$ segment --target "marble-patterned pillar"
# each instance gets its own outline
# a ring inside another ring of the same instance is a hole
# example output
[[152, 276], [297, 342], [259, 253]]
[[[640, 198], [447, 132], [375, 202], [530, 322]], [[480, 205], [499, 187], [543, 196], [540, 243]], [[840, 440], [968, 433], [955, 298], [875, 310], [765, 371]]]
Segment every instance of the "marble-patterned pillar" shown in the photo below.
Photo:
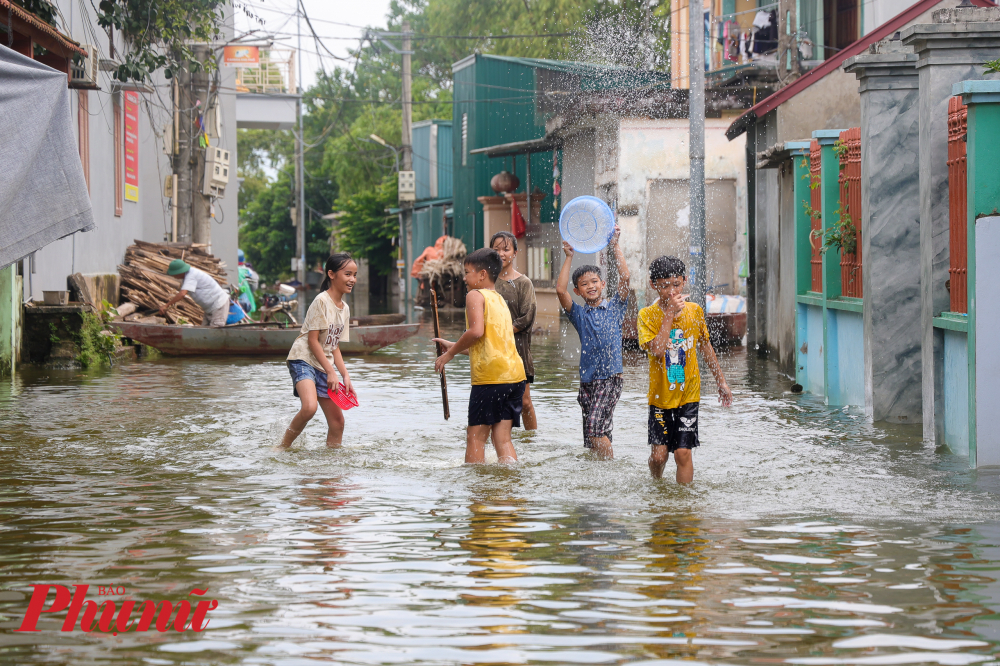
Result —
[[916, 54], [919, 85], [919, 148], [921, 317], [922, 413], [925, 440], [944, 442], [944, 331], [934, 329], [933, 318], [951, 307], [946, 285], [949, 275], [949, 219], [947, 145], [948, 100], [952, 95], [952, 85], [961, 80], [999, 78], [983, 73], [983, 63], [996, 58], [1000, 50], [1000, 8], [957, 7], [933, 11], [933, 23], [912, 25], [901, 31], [901, 42], [912, 47]]
[[921, 423], [921, 415], [920, 246], [918, 76], [915, 68], [917, 56], [898, 40], [886, 40], [872, 45], [867, 53], [847, 59], [844, 69], [857, 75], [861, 100], [861, 169], [863, 285], [864, 377], [866, 414], [875, 421], [902, 423]]

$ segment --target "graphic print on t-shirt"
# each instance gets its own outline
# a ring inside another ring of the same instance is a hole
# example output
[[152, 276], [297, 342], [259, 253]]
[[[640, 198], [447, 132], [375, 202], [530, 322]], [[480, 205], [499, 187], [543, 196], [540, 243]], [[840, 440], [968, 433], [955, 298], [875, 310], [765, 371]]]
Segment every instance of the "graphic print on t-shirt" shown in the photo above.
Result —
[[338, 346], [340, 338], [344, 329], [343, 323], [335, 322], [330, 325], [324, 343], [324, 347], [330, 347], [335, 348]]
[[684, 337], [683, 329], [676, 328], [671, 330], [664, 361], [667, 366], [667, 379], [669, 383], [668, 390], [684, 390], [686, 381], [685, 368], [687, 357], [687, 352], [693, 345], [692, 339]]

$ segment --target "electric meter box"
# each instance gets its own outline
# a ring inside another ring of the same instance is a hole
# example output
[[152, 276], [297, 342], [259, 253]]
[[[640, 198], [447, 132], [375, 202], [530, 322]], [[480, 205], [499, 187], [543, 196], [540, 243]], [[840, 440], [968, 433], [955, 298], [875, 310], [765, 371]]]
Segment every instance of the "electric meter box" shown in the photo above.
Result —
[[414, 171], [400, 171], [398, 175], [398, 200], [401, 202], [411, 202], [415, 201], [416, 187]]
[[203, 195], [223, 198], [225, 194], [225, 188], [229, 181], [230, 157], [229, 151], [215, 146], [209, 146], [206, 150], [204, 183], [203, 190]]

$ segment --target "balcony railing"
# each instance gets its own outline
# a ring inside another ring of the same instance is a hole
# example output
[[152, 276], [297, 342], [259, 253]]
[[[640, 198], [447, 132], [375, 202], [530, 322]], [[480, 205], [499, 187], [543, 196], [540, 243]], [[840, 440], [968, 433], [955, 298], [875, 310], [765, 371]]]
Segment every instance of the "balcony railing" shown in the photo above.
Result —
[[261, 49], [258, 66], [238, 68], [236, 76], [236, 90], [240, 93], [248, 93], [279, 94], [296, 92], [295, 67], [295, 50], [279, 49], [273, 49], [267, 50]]

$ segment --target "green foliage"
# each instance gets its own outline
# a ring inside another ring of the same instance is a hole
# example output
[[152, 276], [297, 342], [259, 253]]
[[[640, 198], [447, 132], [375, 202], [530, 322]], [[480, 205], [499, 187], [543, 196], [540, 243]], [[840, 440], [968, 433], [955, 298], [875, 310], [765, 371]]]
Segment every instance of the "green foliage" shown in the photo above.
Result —
[[[240, 245], [264, 283], [290, 277], [290, 258], [295, 255], [296, 241], [295, 236], [296, 228], [292, 226], [290, 211], [294, 201], [292, 187], [292, 175], [290, 166], [279, 171], [276, 181], [261, 189], [257, 196], [241, 211], [240, 230]], [[324, 260], [329, 254], [329, 227], [325, 221], [314, 216], [307, 230], [307, 261], [311, 264], [318, 260]]]
[[996, 73], [1000, 73], [1000, 58], [995, 60], [989, 61], [984, 62], [984, 74]]
[[30, 12], [47, 23], [55, 27], [56, 25], [57, 10], [55, 4], [46, 0], [13, 0], [13, 4], [17, 5]]
[[387, 176], [377, 189], [362, 191], [350, 196], [337, 199], [336, 206], [342, 214], [338, 222], [337, 239], [339, 249], [351, 253], [354, 257], [368, 259], [370, 268], [382, 276], [389, 275], [394, 267], [391, 240], [399, 234], [398, 217], [386, 212], [387, 207], [396, 206], [397, 190], [397, 181], [393, 176]]
[[823, 252], [833, 249], [837, 250], [842, 254], [855, 254], [857, 250], [857, 231], [849, 212], [839, 207], [834, 213], [837, 217], [837, 221], [825, 232]]
[[[186, 67], [194, 71], [203, 67], [194, 56], [191, 43], [217, 41], [222, 35], [221, 29], [224, 6], [228, 0], [100, 0], [97, 7], [98, 24], [105, 30], [114, 29], [125, 41], [128, 50], [120, 56], [122, 60], [113, 77], [121, 81], [147, 81], [154, 71], [163, 69], [166, 77], [170, 79], [179, 68]], [[210, 58], [204, 66], [210, 70], [215, 68], [215, 60]]]
[[[825, 231], [819, 230], [811, 232], [810, 242], [814, 238], [823, 239], [823, 246], [821, 251], [825, 253], [833, 248], [843, 254], [855, 254], [857, 250], [857, 228], [848, 210], [841, 203], [833, 213], [837, 220]], [[837, 139], [832, 150], [839, 160], [848, 152], [847, 144]], [[808, 215], [815, 220], [821, 220], [821, 213], [811, 207], [807, 201], [802, 203]], [[814, 189], [820, 185], [820, 180], [819, 176], [813, 176], [810, 183], [810, 188]], [[842, 161], [839, 171], [843, 172], [844, 168]], [[849, 181], [844, 193], [846, 196], [849, 186]]]
[[834, 142], [833, 148], [833, 152], [839, 160], [848, 153], [848, 147], [846, 143], [839, 139]]
[[120, 336], [107, 330], [103, 321], [99, 316], [85, 311], [81, 316], [83, 320], [79, 335], [79, 346], [80, 352], [78, 360], [84, 368], [97, 367], [110, 363], [110, 360], [120, 344]]

